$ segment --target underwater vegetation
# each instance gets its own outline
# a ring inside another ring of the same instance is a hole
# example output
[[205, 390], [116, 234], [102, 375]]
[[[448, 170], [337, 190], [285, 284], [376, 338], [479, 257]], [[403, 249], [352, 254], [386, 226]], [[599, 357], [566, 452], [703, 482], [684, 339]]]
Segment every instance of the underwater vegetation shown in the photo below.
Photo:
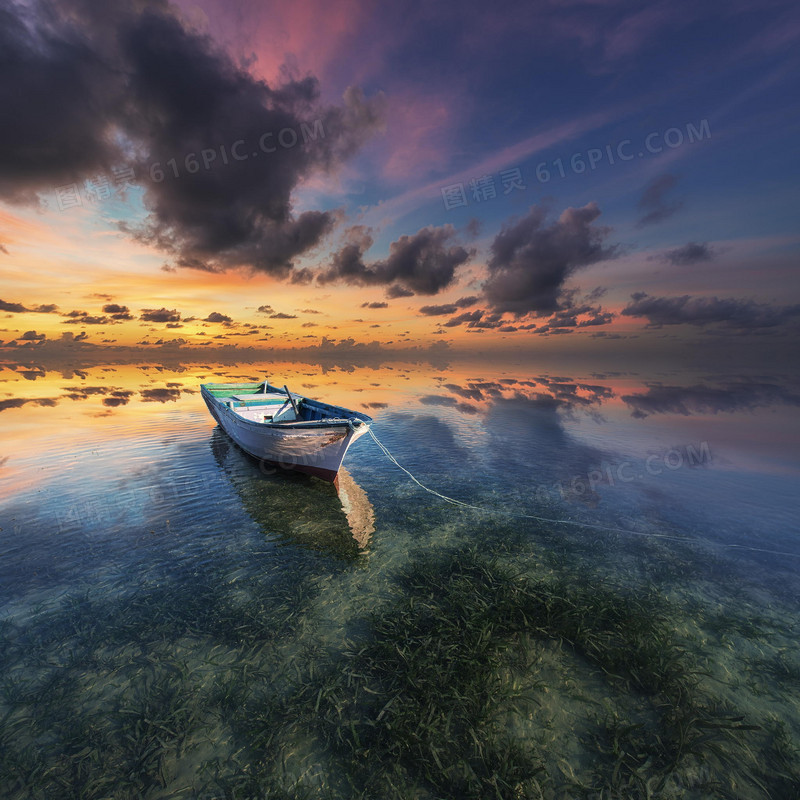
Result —
[[[396, 568], [377, 594], [373, 590], [335, 632], [319, 626], [320, 571], [295, 562], [293, 572], [254, 571], [234, 582], [221, 581], [210, 568], [192, 581], [143, 586], [125, 595], [79, 593], [0, 628], [0, 795], [9, 800], [168, 798], [247, 800], [259, 798], [788, 798], [800, 796], [798, 733], [790, 724], [750, 703], [743, 710], [717, 676], [685, 626], [686, 608], [654, 589], [616, 585], [611, 579], [543, 552], [498, 546], [489, 542], [418, 551]], [[784, 691], [797, 691], [797, 653], [781, 650], [750, 665], [758, 681], [788, 681]], [[732, 628], [707, 635], [726, 637]]]

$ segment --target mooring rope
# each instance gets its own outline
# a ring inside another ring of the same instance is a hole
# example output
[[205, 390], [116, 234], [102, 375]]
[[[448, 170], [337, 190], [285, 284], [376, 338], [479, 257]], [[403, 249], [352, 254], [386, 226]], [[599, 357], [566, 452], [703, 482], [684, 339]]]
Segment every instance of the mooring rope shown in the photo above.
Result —
[[[426, 492], [431, 494], [450, 504], [485, 514], [496, 514], [523, 519], [527, 519], [556, 524], [570, 525], [585, 528], [630, 535], [664, 539], [683, 542], [688, 544], [699, 545], [698, 541], [692, 538], [606, 526], [566, 519], [557, 519], [509, 511], [498, 508], [488, 508], [467, 503], [443, 494], [425, 485], [405, 467], [401, 465], [389, 450], [378, 438], [370, 426], [368, 432], [375, 443], [387, 458], [391, 462], [401, 470], [415, 483]], [[722, 547], [747, 550], [775, 555], [794, 557], [800, 557], [800, 553], [792, 553], [730, 543], [716, 543]]]

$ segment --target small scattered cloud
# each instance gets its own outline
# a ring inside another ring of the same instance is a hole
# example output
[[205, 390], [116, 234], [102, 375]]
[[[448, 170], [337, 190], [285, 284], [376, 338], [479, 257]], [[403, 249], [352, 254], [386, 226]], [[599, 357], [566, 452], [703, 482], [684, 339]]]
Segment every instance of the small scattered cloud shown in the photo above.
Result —
[[388, 297], [408, 296], [412, 294], [432, 295], [451, 285], [454, 281], [457, 268], [467, 262], [475, 252], [463, 247], [455, 242], [456, 232], [452, 224], [439, 227], [427, 226], [412, 236], [405, 235], [391, 243], [388, 258], [367, 263], [364, 257], [373, 242], [370, 232], [362, 227], [350, 229], [348, 243], [333, 255], [331, 266], [318, 274], [317, 281], [323, 284], [338, 282], [354, 285], [386, 285]]
[[700, 243], [690, 242], [681, 247], [667, 251], [656, 257], [651, 257], [651, 259], [656, 258], [667, 262], [676, 266], [685, 266], [697, 263], [711, 261], [715, 255], [713, 249], [709, 247], [707, 243]]
[[683, 205], [683, 201], [670, 200], [666, 197], [677, 183], [677, 177], [670, 174], [664, 174], [653, 179], [646, 185], [638, 204], [638, 208], [642, 215], [637, 222], [638, 228], [664, 221], [675, 214]]
[[468, 222], [465, 228], [468, 235], [472, 238], [477, 238], [480, 233], [482, 226], [481, 221], [476, 218], [471, 218]]
[[0, 311], [15, 313], [56, 313], [59, 307], [55, 304], [41, 304], [31, 307], [27, 307], [20, 303], [14, 302], [8, 302], [0, 299]]
[[50, 398], [31, 399], [23, 398], [10, 398], [12, 399], [0, 400], [0, 412], [14, 408], [18, 408], [28, 404], [47, 407], [53, 407], [57, 405], [57, 401]]
[[144, 321], [158, 323], [175, 322], [179, 322], [181, 318], [181, 314], [175, 309], [169, 310], [165, 308], [159, 309], [141, 309], [140, 319]]
[[12, 302], [8, 302], [0, 299], [0, 311], [3, 311], [13, 313], [22, 313], [28, 311], [26, 307], [20, 303]]
[[109, 407], [117, 407], [122, 406], [128, 404], [130, 400], [129, 396], [115, 396], [114, 395], [103, 398], [102, 402], [104, 406]]
[[405, 288], [397, 283], [388, 287], [386, 291], [386, 295], [388, 299], [399, 299], [414, 296], [415, 292]]
[[480, 298], [476, 296], [467, 296], [459, 299], [450, 304], [432, 305], [422, 306], [419, 310], [420, 314], [427, 316], [438, 316], [455, 314], [459, 309], [466, 308], [471, 306], [478, 302]]
[[143, 402], [158, 402], [163, 403], [170, 402], [174, 402], [180, 399], [181, 395], [181, 390], [177, 388], [153, 388], [149, 389], [144, 389], [140, 391]]
[[91, 315], [86, 312], [80, 311], [81, 312], [74, 311], [64, 315], [70, 318], [63, 321], [62, 324], [69, 324], [104, 325], [113, 324], [115, 321], [106, 316], [99, 316]]
[[104, 314], [108, 314], [112, 319], [120, 321], [131, 320], [135, 317], [130, 313], [130, 309], [126, 306], [113, 303], [110, 303], [103, 306], [103, 310]]

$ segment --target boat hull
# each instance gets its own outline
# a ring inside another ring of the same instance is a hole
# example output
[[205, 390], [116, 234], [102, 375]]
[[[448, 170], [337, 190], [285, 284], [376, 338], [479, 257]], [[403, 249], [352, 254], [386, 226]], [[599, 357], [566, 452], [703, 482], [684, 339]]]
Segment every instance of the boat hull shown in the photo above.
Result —
[[360, 419], [342, 420], [339, 425], [323, 421], [298, 425], [270, 425], [245, 419], [204, 390], [202, 396], [211, 414], [228, 436], [246, 452], [268, 466], [299, 471], [335, 483], [339, 469], [350, 445], [368, 430], [368, 424]]

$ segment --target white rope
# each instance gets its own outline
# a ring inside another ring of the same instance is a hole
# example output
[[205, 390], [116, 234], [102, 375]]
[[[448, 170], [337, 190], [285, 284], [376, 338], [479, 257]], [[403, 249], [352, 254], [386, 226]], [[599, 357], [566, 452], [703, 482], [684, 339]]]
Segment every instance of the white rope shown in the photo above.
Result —
[[[697, 540], [691, 538], [598, 525], [567, 519], [556, 519], [508, 511], [496, 508], [486, 508], [470, 504], [445, 495], [425, 485], [413, 475], [410, 471], [400, 464], [388, 449], [378, 438], [370, 425], [368, 432], [378, 447], [389, 460], [402, 471], [415, 483], [425, 491], [450, 504], [486, 514], [499, 514], [516, 518], [527, 519], [557, 524], [570, 525], [586, 528], [637, 536], [657, 538], [678, 541], [694, 545], [698, 544]], [[718, 543], [721, 547], [742, 549], [776, 555], [795, 557], [800, 557], [800, 554], [778, 551], [743, 545], [728, 543]]]

